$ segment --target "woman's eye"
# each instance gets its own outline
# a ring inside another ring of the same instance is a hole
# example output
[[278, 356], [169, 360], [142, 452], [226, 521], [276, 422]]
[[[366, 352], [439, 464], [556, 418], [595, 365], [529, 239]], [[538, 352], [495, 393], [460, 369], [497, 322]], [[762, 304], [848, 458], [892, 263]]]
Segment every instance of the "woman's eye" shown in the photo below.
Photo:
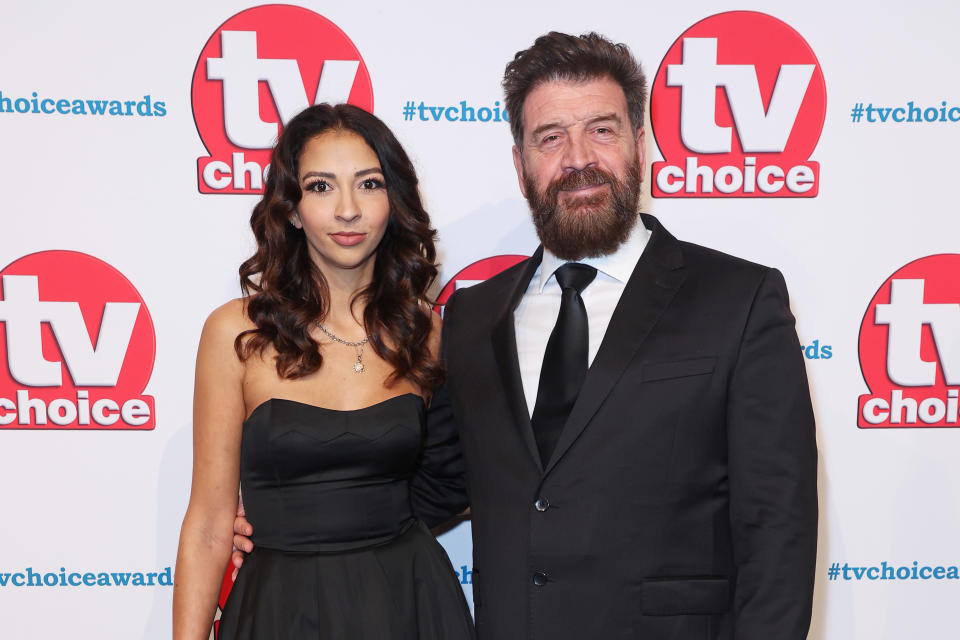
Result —
[[319, 193], [323, 193], [329, 190], [330, 186], [327, 182], [322, 180], [319, 180], [308, 184], [305, 188], [306, 191], [311, 191]]
[[368, 178], [361, 183], [361, 189], [370, 190], [380, 189], [384, 187], [384, 183], [380, 180], [372, 178]]

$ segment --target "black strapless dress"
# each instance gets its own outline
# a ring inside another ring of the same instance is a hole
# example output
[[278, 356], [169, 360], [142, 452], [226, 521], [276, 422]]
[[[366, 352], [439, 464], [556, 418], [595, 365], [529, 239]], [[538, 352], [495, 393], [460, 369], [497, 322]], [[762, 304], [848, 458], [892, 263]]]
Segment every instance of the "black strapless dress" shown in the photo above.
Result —
[[263, 640], [309, 639], [338, 640], [456, 640], [474, 638], [473, 625], [462, 589], [446, 554], [428, 529], [462, 509], [466, 503], [462, 461], [455, 432], [428, 433], [423, 399], [408, 393], [362, 409], [342, 412], [288, 400], [272, 399], [257, 407], [242, 427], [241, 486], [247, 516], [254, 528], [254, 551], [247, 557], [227, 600], [219, 625], [218, 640], [252, 639]]

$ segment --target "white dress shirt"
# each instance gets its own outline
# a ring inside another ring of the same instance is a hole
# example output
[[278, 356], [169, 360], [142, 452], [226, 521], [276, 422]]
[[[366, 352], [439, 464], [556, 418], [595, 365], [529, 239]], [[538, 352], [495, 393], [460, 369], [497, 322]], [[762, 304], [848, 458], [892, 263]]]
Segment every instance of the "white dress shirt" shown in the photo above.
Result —
[[[542, 363], [549, 338], [558, 318], [561, 301], [561, 288], [555, 279], [555, 270], [567, 262], [544, 249], [542, 262], [534, 274], [515, 312], [515, 327], [519, 364], [523, 388], [529, 412], [532, 417], [537, 395]], [[650, 233], [639, 218], [628, 239], [612, 254], [596, 258], [585, 258], [580, 262], [597, 268], [597, 276], [581, 294], [588, 317], [588, 364], [592, 364], [623, 291], [648, 241]]]

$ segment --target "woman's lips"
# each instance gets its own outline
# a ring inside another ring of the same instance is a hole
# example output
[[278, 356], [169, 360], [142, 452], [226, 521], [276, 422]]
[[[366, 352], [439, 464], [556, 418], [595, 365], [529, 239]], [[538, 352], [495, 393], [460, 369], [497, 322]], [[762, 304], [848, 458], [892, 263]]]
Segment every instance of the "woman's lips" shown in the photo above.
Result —
[[366, 233], [344, 232], [329, 234], [332, 239], [338, 244], [342, 246], [353, 246], [363, 241], [366, 236]]

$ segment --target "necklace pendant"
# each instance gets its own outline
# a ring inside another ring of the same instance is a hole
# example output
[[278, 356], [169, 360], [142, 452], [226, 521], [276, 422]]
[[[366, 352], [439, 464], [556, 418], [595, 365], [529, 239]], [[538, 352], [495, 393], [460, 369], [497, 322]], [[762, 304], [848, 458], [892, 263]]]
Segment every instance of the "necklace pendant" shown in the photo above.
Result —
[[364, 366], [361, 361], [360, 363], [359, 361], [354, 364], [353, 368], [356, 373], [362, 373], [364, 370]]

